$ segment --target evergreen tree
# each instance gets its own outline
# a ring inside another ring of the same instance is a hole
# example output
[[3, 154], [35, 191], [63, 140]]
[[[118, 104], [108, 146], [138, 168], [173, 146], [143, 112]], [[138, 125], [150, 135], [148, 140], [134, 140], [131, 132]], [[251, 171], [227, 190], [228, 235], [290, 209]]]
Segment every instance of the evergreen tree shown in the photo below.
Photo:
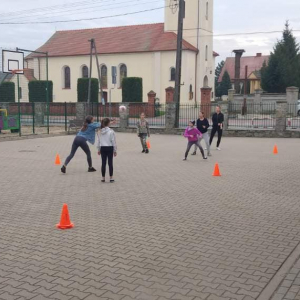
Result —
[[300, 87], [300, 65], [299, 46], [294, 37], [292, 31], [289, 27], [289, 23], [286, 22], [284, 31], [282, 39], [276, 43], [273, 51], [270, 56], [268, 66], [265, 62], [261, 70], [262, 80], [262, 88], [266, 91], [272, 93], [285, 93], [287, 87], [291, 86], [295, 86]]
[[220, 97], [222, 96], [221, 93], [220, 83], [218, 81], [219, 78], [223, 68], [225, 64], [225, 61], [221, 61], [217, 66], [215, 70], [215, 93], [216, 97]]
[[228, 95], [228, 90], [232, 88], [232, 85], [230, 77], [228, 72], [226, 71], [225, 70], [223, 77], [222, 76], [222, 81], [220, 85], [220, 92], [221, 96], [226, 95]]

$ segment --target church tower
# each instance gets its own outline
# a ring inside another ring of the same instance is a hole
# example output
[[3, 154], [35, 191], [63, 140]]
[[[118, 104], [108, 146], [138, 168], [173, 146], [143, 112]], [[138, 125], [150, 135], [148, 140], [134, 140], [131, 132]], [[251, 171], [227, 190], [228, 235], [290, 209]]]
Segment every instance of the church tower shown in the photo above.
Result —
[[[195, 72], [196, 74], [197, 102], [200, 102], [200, 89], [203, 87], [209, 87], [214, 88], [214, 68], [213, 43], [213, 0], [185, 0], [185, 16], [183, 26], [183, 39], [190, 43], [199, 50], [196, 60]], [[165, 0], [165, 21], [164, 28], [165, 32], [175, 32], [177, 35], [178, 13], [179, 0]]]

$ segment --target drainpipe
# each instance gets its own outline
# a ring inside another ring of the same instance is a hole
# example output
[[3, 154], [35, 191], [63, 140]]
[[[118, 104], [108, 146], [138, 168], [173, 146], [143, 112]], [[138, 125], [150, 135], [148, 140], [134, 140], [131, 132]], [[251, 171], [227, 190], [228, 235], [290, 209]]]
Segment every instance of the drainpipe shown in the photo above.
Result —
[[198, 90], [197, 85], [197, 77], [198, 63], [199, 45], [199, 41], [200, 19], [200, 0], [198, 0], [198, 12], [197, 29], [197, 51], [196, 56], [195, 79], [195, 88], [194, 86], [195, 92], [195, 106], [197, 106], [197, 94]]

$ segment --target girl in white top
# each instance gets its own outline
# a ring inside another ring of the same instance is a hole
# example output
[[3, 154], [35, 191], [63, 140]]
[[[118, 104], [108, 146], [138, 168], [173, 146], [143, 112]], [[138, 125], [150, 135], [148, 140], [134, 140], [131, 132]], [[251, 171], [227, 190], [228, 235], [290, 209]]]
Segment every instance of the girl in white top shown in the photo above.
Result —
[[110, 122], [109, 118], [104, 118], [101, 123], [101, 131], [99, 136], [98, 134], [98, 146], [97, 144], [98, 151], [98, 155], [101, 155], [102, 161], [102, 169], [101, 167], [102, 174], [102, 178], [101, 182], [105, 182], [106, 168], [107, 160], [108, 162], [110, 178], [110, 182], [112, 183], [114, 182], [113, 175], [113, 157], [118, 155], [117, 154], [117, 148], [115, 134], [113, 130], [109, 128]]

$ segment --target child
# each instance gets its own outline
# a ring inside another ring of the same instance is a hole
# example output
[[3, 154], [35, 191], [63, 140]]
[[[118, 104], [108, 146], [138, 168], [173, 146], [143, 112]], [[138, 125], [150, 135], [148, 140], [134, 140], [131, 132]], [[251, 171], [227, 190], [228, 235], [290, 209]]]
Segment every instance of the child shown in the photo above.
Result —
[[190, 121], [189, 123], [189, 127], [186, 128], [184, 135], [184, 137], [188, 138], [188, 142], [187, 149], [186, 149], [184, 161], [187, 160], [187, 157], [191, 147], [194, 145], [195, 145], [199, 148], [202, 155], [203, 159], [207, 159], [208, 158], [204, 155], [204, 151], [203, 149], [199, 143], [199, 138], [203, 137], [202, 136], [201, 132], [196, 128], [195, 127], [195, 121]]
[[88, 167], [88, 172], [93, 172], [97, 171], [93, 168], [92, 163], [91, 153], [88, 145], [87, 142], [89, 142], [92, 144], [96, 143], [95, 142], [95, 130], [99, 128], [102, 124], [95, 122], [93, 116], [87, 116], [83, 125], [81, 129], [74, 139], [70, 155], [68, 156], [64, 164], [61, 168], [61, 173], [66, 173], [66, 168], [67, 166], [74, 156], [79, 146], [86, 154], [89, 168]]
[[141, 112], [140, 119], [137, 123], [137, 134], [140, 139], [142, 146], [142, 153], [144, 153], [148, 154], [149, 152], [149, 150], [147, 146], [147, 135], [150, 139], [150, 134], [149, 125], [146, 119], [145, 118], [145, 114]]
[[102, 174], [102, 178], [101, 182], [105, 182], [106, 167], [107, 161], [108, 160], [110, 179], [110, 183], [114, 183], [113, 174], [113, 157], [118, 155], [117, 154], [117, 147], [116, 143], [115, 134], [113, 130], [109, 128], [110, 122], [109, 118], [104, 118], [101, 123], [101, 130], [100, 137], [98, 134], [98, 155], [101, 155], [102, 161], [102, 169], [101, 167]]

